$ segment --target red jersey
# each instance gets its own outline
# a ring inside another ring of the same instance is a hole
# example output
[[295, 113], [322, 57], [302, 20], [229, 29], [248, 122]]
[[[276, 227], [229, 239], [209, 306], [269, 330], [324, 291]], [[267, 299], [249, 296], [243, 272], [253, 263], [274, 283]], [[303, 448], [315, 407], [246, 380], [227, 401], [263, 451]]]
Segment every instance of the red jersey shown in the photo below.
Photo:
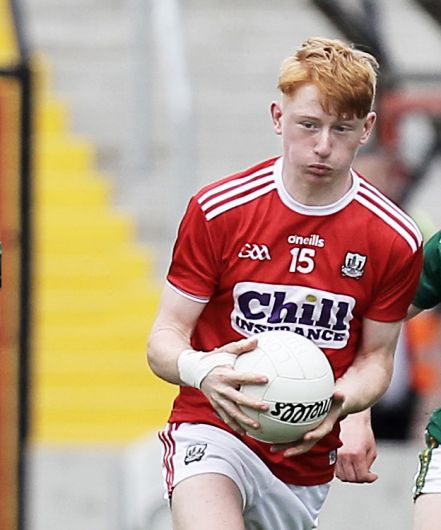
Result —
[[[205, 187], [192, 198], [180, 226], [167, 279], [169, 285], [182, 295], [206, 304], [192, 335], [192, 348], [208, 352], [226, 343], [267, 330], [280, 329], [300, 333], [314, 341], [328, 356], [336, 378], [340, 377], [353, 361], [361, 336], [363, 318], [386, 322], [398, 321], [404, 318], [415, 291], [421, 267], [421, 235], [413, 220], [357, 173], [352, 172], [353, 182], [350, 190], [335, 203], [323, 206], [306, 206], [295, 201], [287, 192], [282, 181], [282, 157], [265, 162]], [[304, 455], [294, 458], [284, 458], [281, 453], [269, 453], [270, 445], [246, 436], [241, 437], [264, 461], [278, 478], [287, 483], [305, 485], [325, 483], [332, 479], [339, 440], [339, 428], [337, 424], [333, 431]], [[202, 392], [190, 387], [181, 387], [170, 417], [171, 422], [209, 423], [230, 430], [217, 415]]]

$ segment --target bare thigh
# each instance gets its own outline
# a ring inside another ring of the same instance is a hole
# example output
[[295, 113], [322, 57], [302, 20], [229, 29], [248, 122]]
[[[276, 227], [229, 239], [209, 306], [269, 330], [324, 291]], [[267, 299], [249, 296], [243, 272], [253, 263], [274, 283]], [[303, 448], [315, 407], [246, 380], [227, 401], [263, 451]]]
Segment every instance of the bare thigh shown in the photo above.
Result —
[[413, 530], [441, 530], [441, 520], [440, 516], [441, 504], [441, 493], [436, 493], [432, 494], [428, 493], [419, 496], [416, 500], [414, 510], [414, 523]]
[[213, 530], [245, 530], [242, 512], [242, 501], [240, 493], [234, 482], [226, 475], [210, 473], [192, 476], [177, 484], [172, 493], [172, 517], [174, 530], [192, 530], [196, 529]]

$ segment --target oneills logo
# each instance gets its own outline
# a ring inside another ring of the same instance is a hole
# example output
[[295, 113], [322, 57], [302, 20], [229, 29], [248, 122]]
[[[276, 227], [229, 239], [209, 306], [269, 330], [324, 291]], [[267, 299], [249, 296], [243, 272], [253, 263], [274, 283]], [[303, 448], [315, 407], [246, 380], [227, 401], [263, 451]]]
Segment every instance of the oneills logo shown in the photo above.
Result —
[[304, 236], [293, 234], [288, 236], [288, 243], [303, 246], [310, 246], [317, 247], [321, 248], [325, 246], [325, 242], [323, 238], [322, 238], [317, 234], [311, 234], [308, 236]]

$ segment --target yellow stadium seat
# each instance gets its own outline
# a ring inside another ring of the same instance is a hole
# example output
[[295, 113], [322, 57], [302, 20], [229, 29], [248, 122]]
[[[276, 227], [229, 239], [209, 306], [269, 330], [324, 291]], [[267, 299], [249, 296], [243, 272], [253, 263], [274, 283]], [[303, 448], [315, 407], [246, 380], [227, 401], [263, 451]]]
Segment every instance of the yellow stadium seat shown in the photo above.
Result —
[[112, 205], [112, 188], [108, 180], [95, 166], [95, 146], [89, 141], [72, 135], [69, 131], [69, 107], [50, 92], [50, 70], [44, 58], [40, 58], [38, 78], [39, 95], [36, 99], [35, 121], [36, 129], [34, 236], [33, 383], [33, 437], [36, 442], [76, 444], [125, 443], [149, 430], [159, 428], [165, 421], [177, 388], [161, 381], [149, 371], [145, 357], [146, 341], [159, 302], [160, 288], [154, 277], [154, 254], [137, 242], [134, 222], [129, 216]]

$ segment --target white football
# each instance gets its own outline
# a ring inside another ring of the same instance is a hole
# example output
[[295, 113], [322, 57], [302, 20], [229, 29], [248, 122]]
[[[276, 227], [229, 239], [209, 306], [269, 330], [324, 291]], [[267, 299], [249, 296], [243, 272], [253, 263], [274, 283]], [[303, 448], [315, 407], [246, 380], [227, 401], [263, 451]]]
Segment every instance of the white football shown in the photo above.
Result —
[[325, 354], [310, 340], [299, 334], [289, 331], [276, 330], [258, 333], [258, 346], [252, 351], [238, 356], [234, 368], [240, 372], [264, 374], [268, 379], [268, 383], [261, 385], [243, 385], [240, 389], [242, 393], [267, 403], [270, 408], [266, 411], [257, 411], [247, 407], [241, 407], [244, 413], [258, 421], [262, 427], [258, 429], [248, 429], [247, 434], [261, 441], [272, 443], [285, 443], [297, 440], [306, 432], [318, 426], [326, 418], [331, 405], [334, 386], [334, 375], [330, 364]]

